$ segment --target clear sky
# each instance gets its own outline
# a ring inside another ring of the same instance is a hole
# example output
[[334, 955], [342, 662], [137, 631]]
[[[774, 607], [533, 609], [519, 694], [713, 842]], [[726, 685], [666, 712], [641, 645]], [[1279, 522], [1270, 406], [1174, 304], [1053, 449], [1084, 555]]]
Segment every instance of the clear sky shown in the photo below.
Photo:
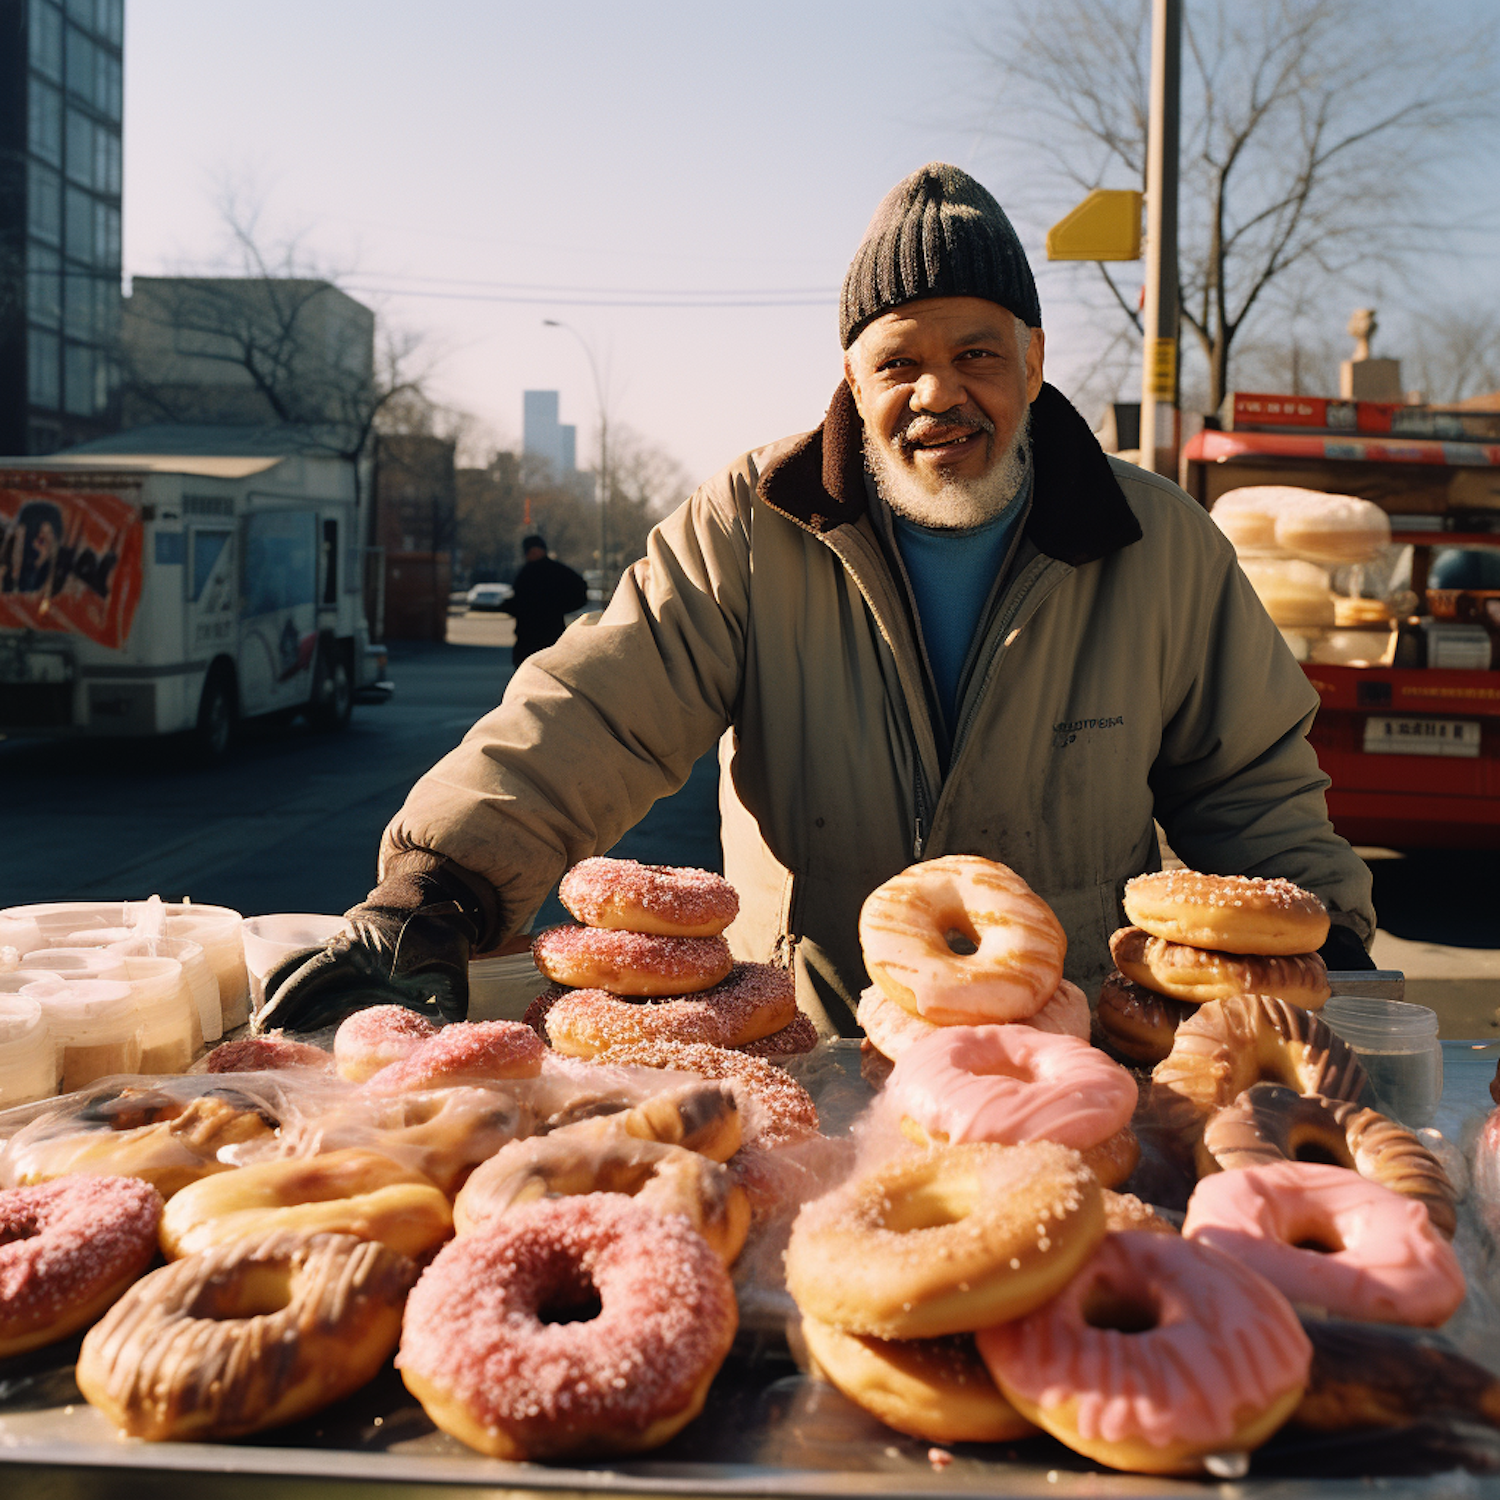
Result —
[[[560, 389], [563, 420], [578, 424], [580, 461], [591, 458], [597, 409], [588, 360], [576, 340], [541, 320], [566, 319], [593, 348], [606, 381], [610, 417], [657, 441], [700, 479], [746, 448], [816, 424], [839, 375], [836, 290], [871, 212], [885, 189], [924, 161], [940, 157], [970, 168], [1010, 206], [1021, 204], [1027, 163], [982, 128], [993, 102], [967, 37], [993, 7], [953, 0], [901, 6], [889, 0], [755, 0], [754, 4], [474, 0], [127, 0], [124, 238], [126, 274], [214, 270], [225, 239], [214, 201], [228, 183], [261, 204], [266, 240], [300, 232], [305, 250], [399, 326], [423, 334], [435, 394], [474, 413], [501, 439], [518, 439], [523, 388]], [[1046, 265], [1041, 222], [1014, 212], [1039, 278], [1051, 376], [1063, 385], [1092, 359], [1099, 332], [1073, 293], [1075, 269]]]

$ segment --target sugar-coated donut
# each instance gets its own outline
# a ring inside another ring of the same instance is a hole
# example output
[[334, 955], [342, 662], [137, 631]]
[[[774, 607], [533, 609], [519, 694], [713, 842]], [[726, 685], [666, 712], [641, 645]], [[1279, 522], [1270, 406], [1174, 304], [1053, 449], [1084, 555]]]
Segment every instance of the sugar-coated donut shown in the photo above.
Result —
[[294, 1068], [309, 1068], [326, 1072], [333, 1067], [333, 1059], [321, 1048], [287, 1038], [279, 1032], [271, 1032], [263, 1036], [245, 1037], [219, 1045], [209, 1052], [205, 1061], [205, 1071], [214, 1074]]
[[162, 1217], [160, 1235], [163, 1253], [172, 1260], [239, 1238], [283, 1231], [305, 1234], [332, 1233], [379, 1241], [401, 1254], [420, 1260], [450, 1236], [453, 1218], [446, 1198], [429, 1180], [377, 1151], [352, 1148], [322, 1156], [260, 1162], [192, 1184], [173, 1197]]
[[508, 1459], [637, 1452], [665, 1443], [701, 1410], [710, 1383], [728, 1351], [738, 1323], [735, 1295], [720, 1261], [687, 1222], [608, 1193], [530, 1203], [482, 1234], [465, 1235], [440, 1252], [409, 1297], [397, 1363], [406, 1384], [439, 1428], [484, 1453]]
[[1037, 1430], [1004, 1399], [980, 1358], [971, 1335], [919, 1340], [886, 1340], [850, 1333], [814, 1318], [804, 1316], [800, 1329], [817, 1372], [862, 1408], [896, 1431], [935, 1443], [1012, 1441], [1031, 1435]]
[[586, 926], [662, 936], [691, 937], [717, 937], [734, 919], [740, 907], [737, 892], [723, 877], [703, 869], [647, 865], [631, 860], [597, 857], [583, 860], [564, 875], [559, 886], [559, 898], [569, 913]]
[[346, 1236], [279, 1233], [229, 1243], [159, 1268], [134, 1285], [84, 1339], [76, 1374], [79, 1388], [124, 1434], [147, 1439], [188, 1441], [240, 1437], [306, 1417], [366, 1384], [386, 1363], [399, 1335], [402, 1304], [417, 1275], [417, 1265], [383, 1245]]
[[1109, 1233], [1137, 1231], [1171, 1234], [1179, 1233], [1177, 1227], [1157, 1213], [1153, 1208], [1135, 1195], [1106, 1190], [1103, 1195], [1106, 1224]]
[[379, 1005], [356, 1011], [341, 1022], [334, 1036], [333, 1055], [339, 1075], [352, 1082], [363, 1082], [383, 1068], [404, 1058], [437, 1032], [437, 1028], [423, 1016], [402, 1005]]
[[150, 1184], [127, 1177], [82, 1175], [62, 1177], [42, 1185], [0, 1190], [0, 1358], [58, 1341], [94, 1321], [147, 1269], [155, 1255], [162, 1198]]
[[1154, 936], [1195, 947], [1237, 954], [1300, 955], [1317, 951], [1329, 935], [1329, 915], [1318, 897], [1285, 879], [1208, 875], [1183, 868], [1140, 875], [1126, 882], [1122, 901], [1129, 921]]
[[1154, 992], [1131, 981], [1115, 970], [1103, 982], [1097, 1004], [1096, 1016], [1103, 1040], [1110, 1049], [1130, 1062], [1152, 1064], [1162, 1060], [1170, 1053], [1176, 1030], [1182, 1020], [1195, 1012], [1196, 1007]]
[[[911, 1044], [940, 1029], [936, 1024], [910, 1012], [872, 985], [862, 991], [856, 1011], [856, 1019], [878, 1051], [893, 1061], [899, 1058]], [[1043, 1032], [1072, 1036], [1088, 1041], [1090, 1026], [1088, 999], [1077, 986], [1064, 979], [1053, 994], [1036, 1013], [1014, 1024], [1026, 1025]]]
[[1195, 1004], [1247, 994], [1270, 995], [1309, 1010], [1319, 1010], [1331, 994], [1325, 963], [1317, 953], [1281, 956], [1221, 953], [1155, 937], [1137, 926], [1118, 929], [1110, 939], [1110, 952], [1121, 974], [1136, 984], [1178, 1000]]
[[1466, 1280], [1451, 1246], [1434, 1228], [1424, 1207], [1343, 1167], [1306, 1162], [1286, 1161], [1210, 1175], [1199, 1182], [1189, 1201], [1182, 1233], [1223, 1252], [1266, 1278], [1288, 1297], [1325, 1309], [1334, 1316], [1435, 1327], [1446, 1321], [1463, 1303]]
[[1139, 1163], [1141, 1155], [1140, 1140], [1129, 1126], [1125, 1126], [1101, 1142], [1081, 1152], [1085, 1166], [1092, 1171], [1104, 1189], [1116, 1189], [1129, 1178]]
[[803, 1206], [793, 1226], [786, 1257], [787, 1288], [803, 1313], [851, 1331], [883, 1338], [929, 1338], [968, 1331], [1021, 1315], [1055, 1295], [1097, 1247], [1105, 1232], [1100, 1186], [1075, 1152], [1046, 1140], [1015, 1147], [983, 1143], [935, 1147], [927, 1152], [905, 1154]]
[[460, 1022], [449, 1024], [418, 1044], [401, 1059], [384, 1067], [369, 1077], [366, 1087], [378, 1093], [434, 1088], [462, 1082], [532, 1078], [539, 1073], [547, 1050], [533, 1030], [520, 1022], [494, 1021], [473, 1023]]
[[555, 983], [574, 988], [604, 990], [617, 995], [662, 998], [697, 993], [727, 979], [735, 963], [723, 937], [668, 937], [591, 927], [560, 926], [539, 933], [531, 946], [536, 969]]
[[815, 1024], [806, 1013], [798, 1011], [787, 1025], [764, 1037], [741, 1045], [733, 1049], [754, 1056], [773, 1060], [800, 1056], [812, 1051], [818, 1046], [820, 1037]]
[[979, 1332], [977, 1345], [999, 1387], [1021, 1413], [1076, 1451], [1113, 1468], [1148, 1473], [1199, 1473], [1210, 1454], [1250, 1451], [1270, 1437], [1295, 1409], [1307, 1382], [1312, 1347], [1289, 1303], [1268, 1282], [1228, 1257], [1176, 1236], [1129, 1231], [1112, 1235], [1058, 1296], [1028, 1316]]
[[[860, 909], [859, 934], [866, 967], [874, 984], [903, 1007], [938, 1025], [1018, 1021], [1035, 1013], [1056, 990], [1061, 979], [1067, 939], [1049, 906], [1008, 866], [974, 856], [953, 855], [913, 865], [872, 892]], [[948, 934], [955, 933], [974, 951], [960, 954]]]

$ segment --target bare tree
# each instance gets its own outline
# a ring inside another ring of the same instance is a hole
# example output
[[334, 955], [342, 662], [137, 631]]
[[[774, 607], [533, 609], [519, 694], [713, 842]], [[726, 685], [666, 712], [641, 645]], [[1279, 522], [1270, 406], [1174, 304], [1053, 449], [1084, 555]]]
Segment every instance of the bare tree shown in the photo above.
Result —
[[[1207, 365], [1207, 400], [1215, 408], [1226, 393], [1235, 343], [1275, 290], [1308, 290], [1373, 263], [1399, 267], [1441, 243], [1438, 205], [1445, 156], [1479, 142], [1464, 132], [1495, 117], [1483, 39], [1458, 33], [1430, 8], [1417, 12], [1390, 0], [1194, 0], [1184, 8], [1179, 252], [1181, 315]], [[1056, 209], [1095, 187], [1144, 185], [1148, 113], [1150, 0], [1034, 0], [995, 33], [975, 40], [990, 70], [1003, 82], [988, 128], [1026, 148], [1028, 167], [1042, 177], [1036, 197]], [[1140, 330], [1135, 299], [1106, 264], [1096, 267], [1118, 316]]]
[[1479, 312], [1447, 310], [1430, 314], [1418, 320], [1413, 333], [1411, 354], [1404, 365], [1405, 380], [1423, 391], [1426, 400], [1440, 405], [1500, 390], [1500, 313], [1487, 309]]

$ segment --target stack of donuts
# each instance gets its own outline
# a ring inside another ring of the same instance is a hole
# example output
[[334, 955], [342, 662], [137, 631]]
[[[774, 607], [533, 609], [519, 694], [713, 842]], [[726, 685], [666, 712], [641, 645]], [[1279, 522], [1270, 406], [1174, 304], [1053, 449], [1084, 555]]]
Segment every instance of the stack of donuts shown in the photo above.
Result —
[[1330, 921], [1321, 900], [1287, 880], [1208, 875], [1183, 868], [1138, 876], [1125, 884], [1123, 903], [1130, 925], [1115, 931], [1109, 946], [1117, 969], [1103, 983], [1096, 1014], [1101, 1043], [1116, 1055], [1135, 1064], [1154, 1065], [1169, 1053], [1177, 1027], [1203, 1003], [1247, 994], [1269, 996], [1310, 1012], [1321, 1008], [1330, 994], [1326, 968], [1317, 950], [1328, 936]]

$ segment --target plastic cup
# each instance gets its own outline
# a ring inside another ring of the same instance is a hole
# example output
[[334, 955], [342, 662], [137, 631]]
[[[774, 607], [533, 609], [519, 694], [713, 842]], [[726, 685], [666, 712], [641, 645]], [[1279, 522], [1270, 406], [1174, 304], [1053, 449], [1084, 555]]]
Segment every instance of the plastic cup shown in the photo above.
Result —
[[128, 983], [104, 980], [78, 980], [49, 993], [35, 994], [36, 987], [30, 987], [22, 994], [33, 994], [40, 1002], [57, 1052], [62, 1092], [71, 1092], [86, 1087], [100, 1077], [139, 1072], [141, 1057], [140, 1023], [134, 996]]
[[67, 980], [114, 980], [124, 978], [124, 964], [119, 955], [109, 952], [107, 948], [84, 947], [57, 947], [38, 950], [26, 956], [25, 964], [28, 969], [51, 972]]
[[218, 982], [201, 945], [191, 939], [162, 936], [153, 940], [133, 935], [110, 945], [110, 950], [123, 956], [164, 957], [175, 959], [181, 964], [197, 1017], [195, 1052], [202, 1041], [218, 1041], [223, 1031]]
[[1377, 1109], [1409, 1127], [1418, 1129], [1431, 1123], [1442, 1095], [1443, 1069], [1438, 1017], [1433, 1010], [1415, 1003], [1358, 995], [1331, 996], [1319, 1014], [1326, 1024], [1355, 1051], [1369, 1076]]
[[52, 1037], [40, 999], [18, 993], [0, 994], [0, 1108], [8, 1108], [50, 1097], [57, 1089], [57, 1065]]
[[164, 956], [119, 955], [124, 966], [125, 978], [135, 998], [141, 1033], [140, 1072], [147, 1074], [180, 1074], [186, 1071], [202, 1042], [197, 1010], [180, 961]]
[[242, 917], [237, 911], [221, 906], [185, 902], [166, 905], [165, 935], [189, 939], [200, 944], [219, 985], [223, 1031], [229, 1031], [244, 1023], [249, 1017], [249, 983], [242, 937]]
[[282, 913], [245, 918], [242, 928], [243, 945], [253, 1007], [257, 1010], [265, 1003], [263, 980], [273, 967], [291, 953], [301, 949], [320, 946], [347, 928], [342, 916], [307, 913]]

